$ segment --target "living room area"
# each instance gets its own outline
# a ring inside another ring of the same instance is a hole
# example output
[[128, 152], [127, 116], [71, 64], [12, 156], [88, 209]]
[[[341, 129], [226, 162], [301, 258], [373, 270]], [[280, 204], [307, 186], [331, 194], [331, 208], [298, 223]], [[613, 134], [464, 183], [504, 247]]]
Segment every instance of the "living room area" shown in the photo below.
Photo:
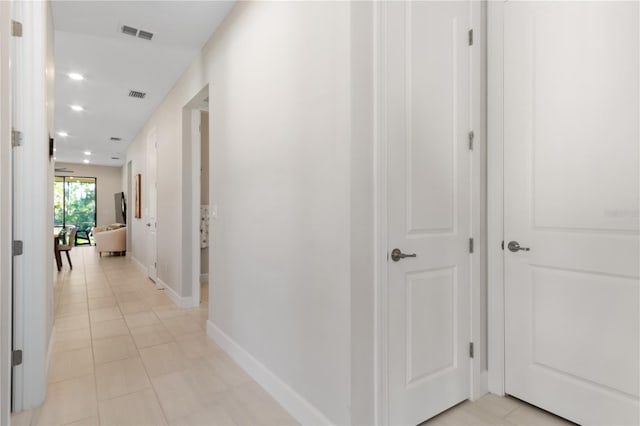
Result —
[[98, 255], [125, 255], [127, 248], [126, 213], [128, 198], [122, 190], [122, 167], [92, 165], [87, 157], [82, 164], [56, 162], [53, 192], [54, 214], [54, 255], [58, 272], [64, 267], [62, 260], [65, 253], [69, 269], [74, 267], [69, 253], [73, 248], [94, 247]]

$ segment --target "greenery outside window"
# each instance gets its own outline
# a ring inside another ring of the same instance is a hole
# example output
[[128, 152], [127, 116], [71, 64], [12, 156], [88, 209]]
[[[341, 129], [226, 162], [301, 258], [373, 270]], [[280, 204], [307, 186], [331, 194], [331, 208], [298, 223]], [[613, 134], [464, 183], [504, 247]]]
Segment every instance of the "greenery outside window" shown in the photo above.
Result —
[[80, 231], [89, 230], [95, 226], [97, 217], [96, 202], [97, 198], [96, 189], [97, 185], [96, 178], [90, 177], [60, 176], [56, 176], [54, 182], [54, 225], [62, 227], [73, 225]]

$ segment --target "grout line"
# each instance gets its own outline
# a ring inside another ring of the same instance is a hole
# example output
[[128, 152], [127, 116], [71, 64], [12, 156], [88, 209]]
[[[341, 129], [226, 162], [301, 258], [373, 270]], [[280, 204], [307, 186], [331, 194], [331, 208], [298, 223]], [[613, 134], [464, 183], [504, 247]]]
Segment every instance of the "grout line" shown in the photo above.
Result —
[[[93, 367], [93, 382], [95, 402], [95, 407], [96, 415], [98, 419], [98, 422], [100, 425], [101, 421], [99, 410], [98, 398], [96, 369], [95, 354], [93, 343], [93, 334], [91, 316], [88, 310], [89, 322], [89, 332], [91, 345], [90, 348], [92, 357]], [[85, 273], [85, 283], [87, 309], [89, 309], [89, 302], [87, 281], [86, 272]], [[85, 257], [85, 253], [83, 250], [82, 254], [83, 266], [83, 270], [86, 271]]]
[[[139, 349], [131, 332], [131, 328], [126, 320], [123, 313], [123, 319], [128, 332], [132, 339], [143, 369], [146, 376], [148, 380], [150, 388], [151, 388], [155, 396], [157, 404], [160, 408], [161, 412], [166, 423], [169, 424], [168, 418], [157, 391], [154, 386], [153, 382], [149, 373], [146, 366]], [[120, 310], [120, 301], [116, 296], [116, 305]]]

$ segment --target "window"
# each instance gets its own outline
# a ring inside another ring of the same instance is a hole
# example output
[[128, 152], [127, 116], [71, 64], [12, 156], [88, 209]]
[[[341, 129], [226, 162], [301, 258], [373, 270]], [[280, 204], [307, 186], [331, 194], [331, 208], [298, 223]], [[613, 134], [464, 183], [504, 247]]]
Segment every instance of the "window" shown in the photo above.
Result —
[[80, 230], [90, 229], [96, 225], [96, 178], [88, 177], [78, 177], [56, 176], [54, 182], [54, 226], [63, 226], [74, 225]]

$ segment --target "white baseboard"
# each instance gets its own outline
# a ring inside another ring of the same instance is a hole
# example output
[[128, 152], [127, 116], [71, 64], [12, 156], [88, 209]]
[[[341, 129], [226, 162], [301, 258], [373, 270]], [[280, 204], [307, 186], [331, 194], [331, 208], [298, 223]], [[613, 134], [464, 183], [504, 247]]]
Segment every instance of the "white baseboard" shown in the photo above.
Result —
[[160, 284], [168, 296], [178, 307], [183, 308], [189, 308], [193, 307], [193, 297], [189, 296], [190, 297], [182, 297], [177, 294], [174, 289], [158, 278], [157, 280], [157, 284]]
[[207, 334], [242, 368], [294, 417], [298, 421], [303, 425], [331, 425], [333, 423], [308, 401], [283, 381], [249, 353], [230, 337], [220, 329], [212, 322], [208, 319], [207, 324]]
[[200, 282], [203, 282], [208, 281], [209, 277], [209, 274], [207, 273], [202, 273], [204, 274], [200, 274]]
[[132, 255], [130, 255], [130, 258], [133, 263], [137, 268], [138, 269], [146, 275], [148, 274], [147, 268], [136, 258]]

